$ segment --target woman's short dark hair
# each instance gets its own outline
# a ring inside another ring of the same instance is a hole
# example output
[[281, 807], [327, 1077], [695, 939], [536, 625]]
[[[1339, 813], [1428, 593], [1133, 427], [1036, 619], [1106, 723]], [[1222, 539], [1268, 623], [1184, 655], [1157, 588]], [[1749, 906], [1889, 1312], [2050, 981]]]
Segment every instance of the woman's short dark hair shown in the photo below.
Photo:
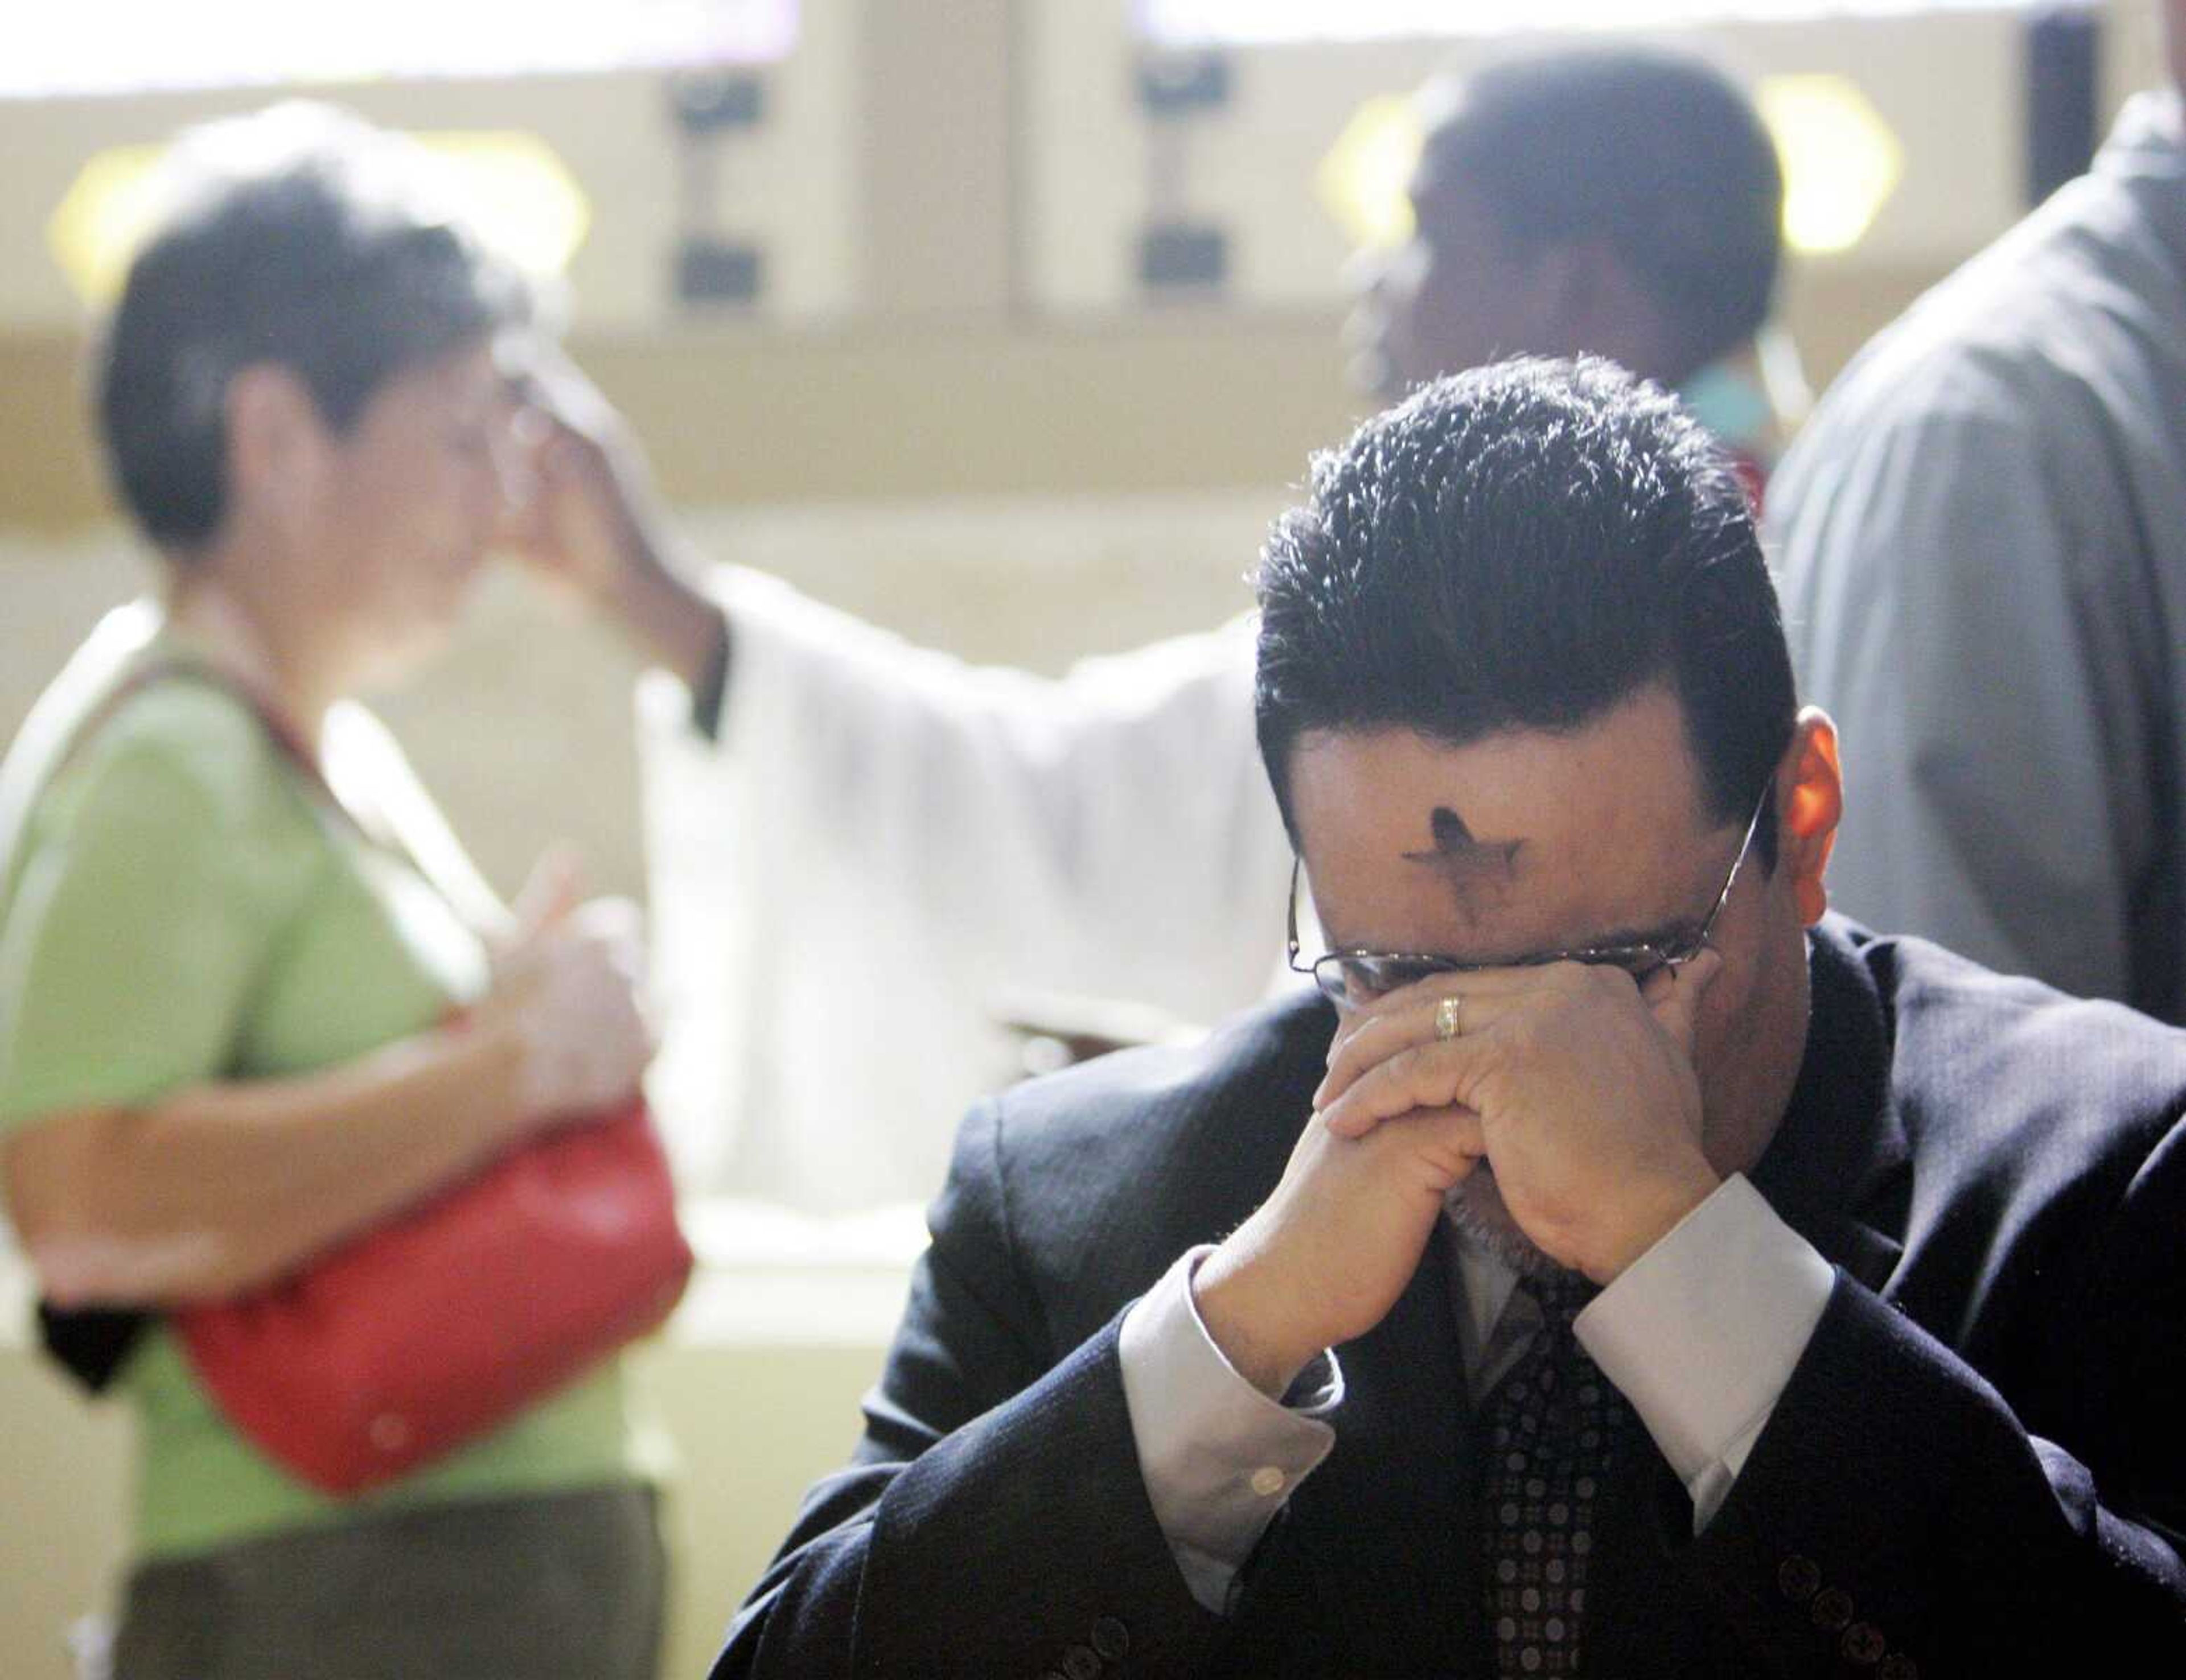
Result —
[[1567, 238], [1600, 239], [1614, 249], [1656, 304], [1673, 339], [1671, 377], [1682, 378], [1749, 339], [1766, 320], [1780, 263], [1785, 184], [1775, 144], [1746, 94], [1721, 72], [1692, 57], [1642, 48], [1574, 50], [1522, 58], [1482, 68], [1459, 85], [1459, 104], [1427, 139], [1434, 170], [1479, 189], [1504, 233], [1523, 249]]
[[488, 254], [434, 199], [430, 172], [413, 143], [331, 108], [294, 103], [190, 131], [169, 160], [171, 210], [136, 258], [94, 356], [98, 423], [122, 501], [153, 542], [183, 557], [215, 534], [227, 512], [225, 395], [229, 379], [245, 367], [275, 363], [298, 376], [330, 427], [346, 429], [391, 377], [478, 341], [530, 313], [529, 289], [513, 267]]
[[[1438, 381], [1361, 426], [1343, 446], [1314, 461], [1309, 501], [1277, 521], [1261, 557], [1256, 712], [1259, 748], [1294, 838], [1288, 770], [1298, 738], [1309, 731], [1402, 728], [1455, 747], [1511, 730], [1572, 731], [1656, 683], [1679, 697], [1712, 817], [1743, 820], [1792, 734], [1796, 702], [1780, 613], [1744, 488], [1708, 434], [1667, 394], [1602, 359], [1510, 361]], [[1773, 826], [1756, 843], [1773, 866]]]

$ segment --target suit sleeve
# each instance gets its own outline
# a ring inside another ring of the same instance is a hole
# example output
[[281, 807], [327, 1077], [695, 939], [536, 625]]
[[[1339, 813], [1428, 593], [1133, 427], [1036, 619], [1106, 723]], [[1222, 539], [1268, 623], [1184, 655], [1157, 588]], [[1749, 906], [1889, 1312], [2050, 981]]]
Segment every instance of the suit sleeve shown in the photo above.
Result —
[[2186, 1414], [2186, 1363], [2178, 1358], [2178, 1328], [2186, 1310], [2186, 1128], [2176, 1128], [2137, 1177], [2078, 1309], [2030, 1332], [2015, 1358], [2049, 1367], [2049, 1380], [2024, 1384], [2021, 1409], [1912, 1317], [1841, 1274], [1814, 1336], [1721, 1512], [1700, 1539], [1682, 1543], [1682, 1565], [1775, 1673], [1817, 1677], [1877, 1672], [1886, 1680], [1942, 1676], [2186, 1672], [2186, 1460], [2178, 1423]]
[[850, 1466], [816, 1487], [781, 1553], [735, 1618], [714, 1678], [962, 1673], [1039, 1680], [1054, 1672], [1143, 1676], [1195, 1674], [1212, 1654], [1223, 1624], [1192, 1600], [1159, 1527], [1140, 1474], [1118, 1357], [1118, 1319], [1057, 1359], [1048, 1347], [1036, 1299], [1017, 1268], [998, 1158], [999, 1111], [984, 1103], [964, 1123], [947, 1185], [929, 1214], [933, 1243], [915, 1272], [906, 1310], [879, 1384], [865, 1403], [866, 1429]]

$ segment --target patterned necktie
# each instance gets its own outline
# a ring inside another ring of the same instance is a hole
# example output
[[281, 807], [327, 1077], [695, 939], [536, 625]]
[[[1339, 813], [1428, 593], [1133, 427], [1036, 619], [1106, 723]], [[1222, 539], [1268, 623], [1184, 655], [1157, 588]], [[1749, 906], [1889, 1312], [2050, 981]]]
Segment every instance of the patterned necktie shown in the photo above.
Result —
[[1634, 1418], [1628, 1405], [1577, 1343], [1572, 1320], [1597, 1291], [1582, 1274], [1561, 1273], [1518, 1285], [1539, 1305], [1544, 1322], [1532, 1345], [1493, 1392], [1482, 1417], [1484, 1601], [1499, 1675], [1511, 1680], [1578, 1674], [1597, 1491]]

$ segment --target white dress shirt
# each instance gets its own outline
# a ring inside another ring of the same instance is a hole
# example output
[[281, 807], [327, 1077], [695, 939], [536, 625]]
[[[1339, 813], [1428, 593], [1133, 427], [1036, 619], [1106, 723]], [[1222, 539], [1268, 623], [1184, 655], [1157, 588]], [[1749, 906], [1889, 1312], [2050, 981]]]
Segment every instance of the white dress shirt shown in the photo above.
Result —
[[[1574, 1321], [1579, 1343], [1626, 1397], [1692, 1499], [1696, 1533], [1706, 1526], [1729, 1492], [1825, 1309], [1835, 1277], [1830, 1264], [1780, 1218], [1743, 1175], [1735, 1175], [1595, 1297]], [[1226, 1610], [1236, 1573], [1281, 1504], [1333, 1448], [1342, 1426], [1343, 1377], [1337, 1354], [1327, 1352], [1306, 1369], [1281, 1403], [1264, 1394], [1231, 1368], [1205, 1329], [1192, 1297], [1191, 1279], [1211, 1246], [1191, 1249], [1127, 1314], [1119, 1335], [1122, 1375], [1141, 1466], [1157, 1519], [1195, 1599], [1217, 1614]], [[1523, 1352], [1539, 1319], [1511, 1269], [1459, 1235], [1452, 1246], [1461, 1358], [1472, 1393], [1483, 1397]]]

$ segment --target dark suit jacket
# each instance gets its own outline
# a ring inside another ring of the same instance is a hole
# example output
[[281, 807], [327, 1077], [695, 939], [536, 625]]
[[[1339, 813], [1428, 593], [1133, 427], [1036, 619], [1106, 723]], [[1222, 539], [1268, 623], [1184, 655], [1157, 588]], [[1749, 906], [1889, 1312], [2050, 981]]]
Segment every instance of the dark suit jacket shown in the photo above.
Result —
[[[1598, 1508], [1586, 1667], [1606, 1677], [2186, 1673], [2186, 1033], [1987, 972], [1920, 941], [1878, 939], [1833, 918], [1813, 937], [1813, 1023], [1792, 1107], [1753, 1179], [1774, 1207], [1839, 1269], [1828, 1310], [1727, 1501], [1698, 1539], [1683, 1488], [1649, 1442], [1628, 1457]], [[1339, 1352], [1348, 1385], [1332, 1455], [1293, 1495], [1248, 1565], [1231, 1616], [1209, 1616], [1190, 1598], [1156, 1523], [1136, 1462], [1116, 1350], [1120, 1313], [1190, 1245], [1219, 1239], [1275, 1184], [1320, 1073], [1332, 1016], [1303, 997], [1243, 1018], [1197, 1050], [1126, 1054], [1008, 1093], [970, 1114], [854, 1464], [816, 1487], [788, 1543], [733, 1625], [715, 1676], [1486, 1675], [1466, 1393], [1444, 1257], [1432, 1247], [1388, 1319]]]

